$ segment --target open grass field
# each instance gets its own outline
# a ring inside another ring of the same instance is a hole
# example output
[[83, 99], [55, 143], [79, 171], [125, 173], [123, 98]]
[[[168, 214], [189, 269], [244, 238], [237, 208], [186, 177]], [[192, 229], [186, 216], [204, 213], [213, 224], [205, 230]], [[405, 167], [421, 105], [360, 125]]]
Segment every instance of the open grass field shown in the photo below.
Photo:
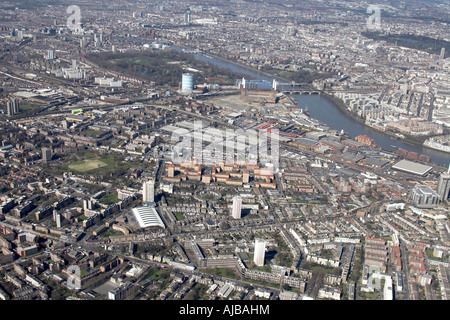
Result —
[[107, 205], [111, 205], [120, 201], [120, 200], [118, 197], [117, 192], [116, 192], [106, 195], [100, 199], [99, 200], [100, 203]]
[[113, 154], [98, 155], [91, 151], [87, 151], [80, 155], [79, 155], [77, 160], [72, 160], [67, 163], [62, 165], [61, 169], [65, 171], [72, 171], [80, 173], [98, 174], [102, 174], [117, 173], [122, 172], [127, 169], [134, 165], [131, 163], [122, 161]]
[[82, 173], [108, 166], [108, 164], [100, 160], [96, 159], [88, 159], [84, 160], [81, 160], [69, 165], [68, 167], [73, 170], [75, 171], [82, 172]]

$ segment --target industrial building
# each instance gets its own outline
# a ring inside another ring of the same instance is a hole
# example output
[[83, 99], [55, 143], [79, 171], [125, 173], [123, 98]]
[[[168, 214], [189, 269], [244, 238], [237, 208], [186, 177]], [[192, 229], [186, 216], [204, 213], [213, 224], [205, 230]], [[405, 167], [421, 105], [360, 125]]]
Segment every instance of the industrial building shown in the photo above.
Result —
[[407, 160], [401, 160], [393, 166], [392, 165], [392, 169], [414, 174], [422, 176], [424, 176], [433, 169], [432, 168], [431, 166], [424, 165], [414, 162]]
[[158, 227], [165, 228], [165, 226], [161, 218], [158, 213], [154, 207], [144, 206], [132, 209], [132, 211], [141, 228], [154, 227]]
[[241, 91], [240, 97], [244, 100], [249, 101], [259, 101], [271, 103], [275, 103], [277, 99], [277, 84], [275, 80], [271, 83], [267, 81], [263, 80], [246, 80], [244, 77], [242, 80], [238, 80], [237, 84]]

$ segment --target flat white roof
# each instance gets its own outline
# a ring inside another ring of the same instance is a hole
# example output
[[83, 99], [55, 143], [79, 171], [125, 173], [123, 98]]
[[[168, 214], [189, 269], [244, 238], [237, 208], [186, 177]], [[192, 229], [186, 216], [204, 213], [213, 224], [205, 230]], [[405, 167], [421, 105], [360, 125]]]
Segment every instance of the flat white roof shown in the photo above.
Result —
[[239, 112], [235, 112], [228, 114], [228, 117], [232, 117], [235, 118], [240, 116], [242, 114]]
[[432, 167], [430, 166], [424, 165], [414, 162], [406, 160], [401, 160], [393, 166], [391, 167], [394, 169], [403, 171], [419, 175], [424, 175], [432, 169]]
[[13, 94], [16, 96], [18, 96], [24, 98], [30, 98], [38, 96], [38, 94], [30, 92], [24, 91], [20, 91]]

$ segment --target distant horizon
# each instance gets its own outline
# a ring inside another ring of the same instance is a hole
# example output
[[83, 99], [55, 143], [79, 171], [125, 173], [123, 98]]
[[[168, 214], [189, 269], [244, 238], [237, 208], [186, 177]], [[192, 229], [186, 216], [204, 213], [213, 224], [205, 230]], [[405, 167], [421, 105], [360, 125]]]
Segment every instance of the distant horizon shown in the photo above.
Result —
[[[302, 300], [328, 301], [444, 301], [450, 299], [450, 226], [450, 93], [447, 86], [450, 82], [450, 2], [437, 0], [359, 2], [355, 1], [242, 0], [222, 1], [145, 0], [95, 1], [15, 0], [0, 4], [0, 300], [28, 302], [48, 301], [81, 300], [89, 304], [104, 301], [150, 301], [150, 308], [161, 308], [168, 317], [256, 316], [269, 319], [294, 314]], [[11, 303], [11, 312], [23, 312]], [[340, 312], [329, 307], [331, 316]]]

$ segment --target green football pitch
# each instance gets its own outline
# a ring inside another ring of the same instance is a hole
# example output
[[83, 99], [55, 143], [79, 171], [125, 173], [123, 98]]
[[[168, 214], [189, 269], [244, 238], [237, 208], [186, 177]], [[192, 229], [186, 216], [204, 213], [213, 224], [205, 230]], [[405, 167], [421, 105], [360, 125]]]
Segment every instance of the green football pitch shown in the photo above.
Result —
[[73, 164], [69, 165], [69, 168], [76, 171], [81, 172], [87, 172], [91, 170], [101, 168], [107, 166], [108, 164], [102, 161], [95, 159], [86, 159], [88, 160], [83, 160]]

